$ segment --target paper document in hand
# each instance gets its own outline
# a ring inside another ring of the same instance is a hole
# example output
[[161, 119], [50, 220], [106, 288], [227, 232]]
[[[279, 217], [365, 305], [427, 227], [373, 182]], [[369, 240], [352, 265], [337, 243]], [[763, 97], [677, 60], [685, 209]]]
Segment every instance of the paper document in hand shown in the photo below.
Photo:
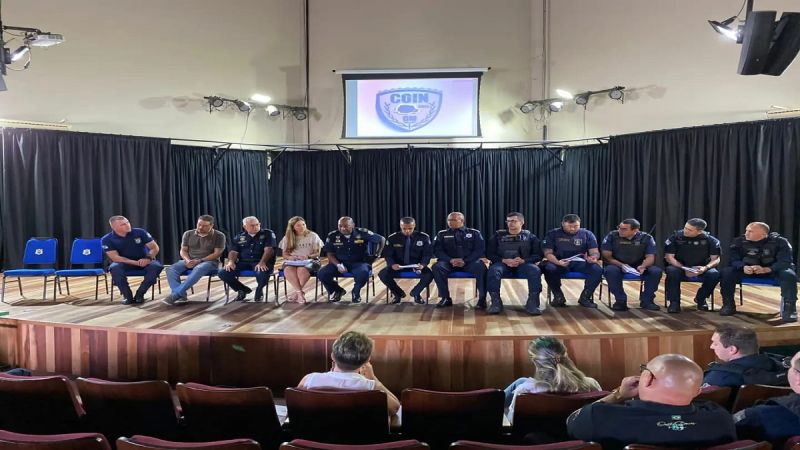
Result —
[[310, 263], [313, 260], [307, 259], [303, 259], [305, 260], [288, 260], [284, 261], [284, 265], [293, 266], [304, 266]]
[[563, 259], [566, 261], [585, 261], [585, 260], [583, 256], [584, 255], [578, 254], [568, 258]]
[[691, 273], [697, 273], [701, 272], [699, 270], [692, 267], [687, 267], [683, 266], [685, 267], [681, 267], [682, 269]]
[[399, 268], [402, 269], [413, 269], [417, 268], [417, 264], [411, 264], [409, 265], [400, 265]]
[[623, 265], [622, 268], [623, 271], [630, 274], [636, 275], [640, 275], [637, 269], [634, 268], [628, 265]]

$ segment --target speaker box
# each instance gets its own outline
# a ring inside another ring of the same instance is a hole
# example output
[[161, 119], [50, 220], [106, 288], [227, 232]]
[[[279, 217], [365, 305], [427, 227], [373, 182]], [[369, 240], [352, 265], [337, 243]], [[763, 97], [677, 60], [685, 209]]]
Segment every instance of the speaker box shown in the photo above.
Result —
[[768, 55], [766, 64], [762, 73], [769, 75], [778, 76], [782, 74], [796, 56], [800, 50], [800, 12], [784, 12], [776, 25], [774, 33], [774, 41]]
[[742, 47], [739, 60], [738, 73], [742, 75], [750, 75], [761, 74], [766, 64], [772, 40], [775, 23], [776, 11], [753, 11], [748, 14], [743, 31], [743, 36]]

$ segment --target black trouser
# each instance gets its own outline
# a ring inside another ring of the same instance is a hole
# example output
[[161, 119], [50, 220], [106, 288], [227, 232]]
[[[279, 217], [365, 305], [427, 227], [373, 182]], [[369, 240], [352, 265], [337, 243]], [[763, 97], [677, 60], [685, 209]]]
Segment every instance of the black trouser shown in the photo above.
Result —
[[[409, 269], [393, 270], [392, 268], [387, 266], [379, 272], [378, 277], [394, 295], [401, 296], [405, 293], [399, 286], [395, 280], [398, 273], [404, 272], [406, 273], [413, 272], [413, 269]], [[424, 267], [419, 274], [419, 281], [409, 294], [412, 296], [421, 296], [422, 290], [429, 286], [433, 279], [433, 273], [429, 267]]]
[[[779, 281], [780, 285], [782, 301], [796, 302], [797, 298], [797, 273], [791, 268], [787, 268], [778, 271], [759, 275], [753, 274], [746, 277], [758, 278], [775, 279]], [[736, 285], [739, 284], [744, 276], [743, 268], [730, 267], [722, 268], [721, 283], [721, 292], [723, 299], [723, 305], [729, 304], [734, 305], [734, 296]]]
[[714, 268], [707, 270], [704, 274], [694, 277], [687, 277], [683, 269], [671, 265], [666, 267], [665, 294], [666, 300], [671, 303], [674, 302], [680, 302], [681, 294], [681, 289], [680, 285], [682, 281], [697, 282], [702, 283], [696, 294], [695, 300], [705, 301], [708, 297], [712, 295], [714, 289], [720, 278], [720, 272]]

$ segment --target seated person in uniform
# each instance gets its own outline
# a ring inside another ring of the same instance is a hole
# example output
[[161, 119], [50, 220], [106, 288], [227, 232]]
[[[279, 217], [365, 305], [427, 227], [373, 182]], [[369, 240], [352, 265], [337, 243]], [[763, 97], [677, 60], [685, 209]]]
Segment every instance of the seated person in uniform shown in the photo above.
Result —
[[487, 312], [491, 314], [499, 314], [503, 308], [503, 304], [500, 294], [501, 283], [503, 276], [517, 275], [527, 279], [528, 293], [525, 309], [530, 315], [541, 315], [539, 307], [541, 288], [541, 272], [537, 264], [541, 258], [541, 249], [538, 237], [528, 230], [523, 229], [525, 222], [524, 216], [518, 212], [511, 212], [506, 217], [507, 229], [497, 230], [489, 241], [486, 253], [491, 262], [487, 275], [487, 290], [491, 300], [491, 304]]
[[792, 249], [787, 239], [774, 232], [770, 234], [770, 227], [764, 222], [754, 222], [747, 225], [744, 236], [736, 237], [730, 247], [730, 266], [722, 269], [720, 284], [723, 306], [720, 310], [720, 316], [734, 315], [736, 311], [734, 299], [734, 295], [736, 284], [740, 283], [743, 276], [773, 279], [779, 281], [781, 293], [781, 304], [780, 313], [782, 322], [797, 322], [796, 306], [797, 296], [797, 277], [792, 257]]
[[602, 280], [603, 269], [599, 265], [600, 253], [595, 235], [591, 231], [580, 228], [581, 218], [575, 214], [567, 214], [562, 219], [561, 227], [549, 231], [542, 243], [542, 247], [546, 263], [543, 270], [545, 279], [553, 294], [552, 306], [559, 307], [567, 306], [565, 297], [561, 289], [561, 277], [568, 272], [581, 272], [587, 276], [582, 293], [580, 295], [578, 303], [582, 306], [589, 308], [598, 308], [593, 299], [593, 293]]
[[698, 218], [692, 218], [687, 221], [682, 230], [678, 230], [666, 240], [664, 249], [666, 265], [665, 296], [668, 303], [668, 313], [681, 313], [681, 281], [698, 281], [702, 283], [694, 298], [698, 311], [708, 311], [707, 298], [712, 295], [714, 289], [720, 278], [720, 274], [716, 267], [720, 262], [721, 249], [719, 240], [705, 231], [707, 224], [705, 220]]
[[[118, 287], [124, 299], [123, 305], [144, 304], [144, 296], [147, 292], [158, 280], [160, 274], [163, 269], [163, 265], [155, 259], [160, 247], [146, 230], [139, 228], [132, 228], [128, 219], [123, 216], [113, 216], [108, 220], [113, 231], [102, 237], [102, 246], [106, 255], [112, 262], [108, 269], [112, 278], [112, 284]], [[134, 295], [129, 287], [127, 276], [130, 271], [139, 271], [144, 270], [144, 278]]]
[[716, 328], [712, 336], [710, 347], [721, 362], [712, 362], [704, 373], [704, 383], [707, 385], [736, 388], [746, 384], [764, 384], [785, 386], [787, 382], [787, 372], [785, 367], [766, 355], [759, 354], [759, 345], [757, 336], [754, 330], [746, 327], [732, 324], [723, 324]]
[[429, 286], [433, 279], [433, 274], [429, 266], [433, 251], [431, 240], [428, 234], [414, 230], [416, 226], [414, 217], [402, 217], [400, 221], [400, 232], [393, 233], [387, 239], [387, 244], [383, 255], [386, 261], [386, 267], [379, 272], [378, 277], [392, 294], [392, 304], [399, 304], [406, 295], [394, 279], [399, 272], [416, 272], [421, 279], [411, 291], [410, 294], [416, 304], [424, 304], [425, 302], [422, 298], [422, 291]]
[[376, 378], [370, 360], [373, 349], [373, 342], [369, 337], [362, 333], [354, 331], [348, 331], [339, 336], [332, 346], [331, 358], [333, 363], [331, 371], [322, 373], [316, 372], [305, 375], [298, 385], [299, 388], [309, 389], [322, 388], [333, 388], [355, 390], [378, 390], [385, 393], [387, 397], [388, 415], [392, 416], [398, 413], [400, 406], [399, 399]]
[[601, 390], [599, 383], [594, 379], [585, 375], [571, 360], [563, 343], [555, 337], [546, 336], [537, 338], [531, 341], [528, 347], [528, 355], [534, 367], [533, 377], [521, 377], [505, 388], [505, 405], [508, 410], [507, 418], [513, 422], [513, 412], [516, 399], [519, 394], [552, 392], [557, 393], [576, 393], [597, 391]]
[[434, 279], [441, 299], [437, 304], [436, 308], [449, 307], [453, 304], [449, 289], [448, 278], [449, 274], [454, 271], [469, 272], [475, 276], [479, 297], [476, 309], [486, 309], [486, 292], [485, 281], [487, 269], [481, 258], [484, 254], [485, 248], [485, 242], [480, 230], [465, 227], [465, 215], [460, 212], [451, 212], [447, 217], [448, 229], [439, 231], [434, 239], [434, 251], [437, 261], [433, 268]]
[[275, 248], [277, 247], [276, 237], [273, 231], [268, 229], [261, 229], [259, 220], [253, 216], [248, 216], [242, 222], [244, 231], [233, 237], [228, 255], [228, 260], [224, 267], [218, 271], [218, 277], [225, 283], [238, 293], [234, 301], [243, 302], [247, 296], [252, 290], [237, 279], [242, 271], [254, 271], [257, 284], [253, 300], [259, 303], [263, 298], [263, 290], [271, 276], [276, 258]]
[[[284, 260], [291, 261], [314, 260], [317, 264], [323, 244], [321, 238], [314, 232], [307, 228], [305, 220], [299, 216], [293, 216], [288, 222], [285, 235], [278, 245], [281, 249]], [[304, 293], [304, 288], [311, 276], [311, 270], [305, 266], [296, 266], [284, 264], [283, 269], [286, 279], [296, 291], [288, 295], [288, 301], [302, 304], [306, 301]]]
[[[214, 218], [209, 215], [202, 215], [197, 220], [196, 229], [187, 231], [183, 234], [180, 251], [181, 260], [174, 263], [166, 269], [167, 279], [171, 289], [171, 294], [161, 301], [169, 306], [188, 303], [186, 292], [205, 276], [218, 273], [219, 259], [225, 249], [226, 237], [222, 232], [214, 229]], [[183, 282], [179, 278], [190, 268], [191, 272]]]
[[663, 272], [660, 268], [654, 265], [656, 252], [655, 241], [651, 235], [640, 231], [640, 221], [631, 218], [623, 220], [615, 230], [606, 235], [601, 245], [602, 256], [605, 261], [604, 274], [607, 281], [610, 293], [614, 295], [615, 299], [612, 309], [616, 311], [627, 311], [627, 296], [623, 287], [623, 276], [627, 273], [638, 274], [644, 281], [644, 289], [639, 300], [641, 308], [658, 312], [659, 308], [654, 301], [656, 292]]
[[381, 236], [365, 228], [356, 228], [353, 219], [349, 217], [341, 217], [337, 225], [338, 229], [329, 233], [326, 239], [323, 249], [328, 258], [328, 264], [319, 271], [317, 277], [329, 294], [328, 302], [339, 302], [345, 291], [335, 280], [337, 275], [349, 272], [353, 275], [354, 283], [352, 294], [352, 303], [361, 303], [360, 292], [362, 287], [368, 282], [371, 269], [371, 263], [375, 256], [381, 254], [385, 239]]
[[597, 442], [605, 449], [620, 449], [632, 443], [672, 447], [704, 447], [735, 441], [737, 437], [730, 413], [721, 406], [711, 401], [691, 401], [699, 394], [703, 375], [702, 369], [690, 359], [682, 355], [664, 354], [656, 357], [642, 367], [641, 375], [623, 378], [620, 386], [607, 396], [574, 412], [566, 421], [571, 438]]
[[759, 441], [767, 440], [773, 443], [773, 448], [782, 448], [783, 442], [790, 437], [800, 435], [800, 351], [791, 360], [788, 370], [788, 382], [793, 392], [785, 396], [771, 398], [754, 406], [740, 411], [734, 414], [734, 419], [739, 439], [751, 439]]

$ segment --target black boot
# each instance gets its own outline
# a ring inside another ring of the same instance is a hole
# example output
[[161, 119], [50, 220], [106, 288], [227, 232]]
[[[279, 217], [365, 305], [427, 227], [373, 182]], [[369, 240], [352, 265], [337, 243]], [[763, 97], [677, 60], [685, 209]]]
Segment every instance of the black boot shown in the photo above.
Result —
[[531, 315], [536, 316], [541, 315], [541, 311], [539, 308], [540, 303], [539, 292], [529, 293], [529, 295], [525, 307], [526, 312]]
[[786, 323], [793, 322], [797, 322], [796, 300], [786, 298], [782, 298], [781, 309], [781, 321]]
[[484, 297], [479, 297], [479, 298], [475, 307], [475, 309], [480, 310], [485, 310], [487, 307], [486, 298]]
[[552, 297], [553, 297], [550, 301], [550, 305], [554, 307], [567, 307], [566, 299], [563, 293], [560, 289], [552, 289]]
[[500, 313], [503, 309], [503, 305], [499, 293], [493, 292], [489, 294], [491, 299], [491, 306], [487, 309], [487, 314], [495, 315]]
[[735, 302], [733, 298], [728, 299], [724, 298], [722, 299], [723, 304], [719, 312], [720, 316], [733, 316], [736, 312]]
[[588, 308], [597, 308], [597, 304], [593, 301], [591, 293], [583, 290], [578, 301], [579, 305]]

